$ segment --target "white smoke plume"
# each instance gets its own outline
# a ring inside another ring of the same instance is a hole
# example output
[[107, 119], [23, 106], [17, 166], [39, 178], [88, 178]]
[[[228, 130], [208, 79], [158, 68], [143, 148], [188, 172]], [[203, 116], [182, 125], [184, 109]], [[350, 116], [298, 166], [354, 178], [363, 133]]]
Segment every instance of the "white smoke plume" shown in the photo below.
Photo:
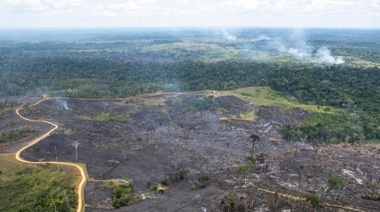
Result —
[[57, 101], [57, 103], [61, 105], [65, 110], [69, 110], [69, 108], [66, 100], [60, 99], [55, 100]]
[[272, 39], [265, 35], [260, 35], [256, 38], [251, 39], [251, 42], [255, 42], [266, 41], [268, 41]]
[[223, 30], [223, 33], [224, 39], [232, 41], [234, 41], [238, 38], [237, 37], [231, 34], [230, 34], [225, 30]]
[[290, 54], [298, 58], [303, 59], [308, 58], [312, 56], [312, 48], [305, 48], [301, 49], [295, 48], [291, 48], [287, 49], [286, 53]]
[[336, 57], [336, 58], [331, 55], [331, 51], [328, 47], [324, 46], [316, 50], [315, 47], [309, 45], [306, 41], [305, 35], [302, 29], [295, 29], [289, 36], [285, 43], [281, 38], [274, 39], [272, 43], [272, 48], [274, 47], [278, 51], [282, 53], [291, 55], [307, 63], [311, 63], [317, 65], [326, 65], [343, 64], [345, 61], [340, 57]]
[[306, 62], [310, 62], [317, 65], [327, 65], [342, 64], [346, 62], [340, 57], [335, 58], [331, 55], [331, 51], [328, 47], [324, 46], [314, 51], [315, 48], [306, 44], [305, 42], [297, 42], [296, 44], [290, 45], [293, 47], [287, 47], [284, 43], [279, 41], [275, 41], [274, 44], [275, 47], [279, 52], [291, 55]]
[[283, 41], [278, 39], [274, 40], [273, 45], [277, 50], [278, 51], [282, 53], [289, 54], [299, 59], [307, 59], [312, 57], [313, 55], [314, 47], [312, 47], [306, 44], [306, 43], [301, 36], [299, 39], [292, 39], [291, 41], [285, 42], [289, 45], [286, 45]]
[[321, 65], [325, 64], [329, 65], [338, 64], [343, 64], [345, 61], [340, 57], [334, 58], [331, 54], [331, 50], [327, 47], [325, 46], [318, 49], [315, 55], [315, 64]]

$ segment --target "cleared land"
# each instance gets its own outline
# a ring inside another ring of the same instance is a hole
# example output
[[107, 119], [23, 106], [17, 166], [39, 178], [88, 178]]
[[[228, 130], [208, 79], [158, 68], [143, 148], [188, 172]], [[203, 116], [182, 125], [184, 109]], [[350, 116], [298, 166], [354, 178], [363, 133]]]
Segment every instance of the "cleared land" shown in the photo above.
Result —
[[[90, 179], [86, 186], [85, 192], [87, 211], [97, 211], [129, 204], [117, 211], [154, 210], [211, 210], [244, 207], [250, 210], [261, 208], [272, 210], [288, 209], [299, 210], [312, 208], [312, 205], [304, 201], [308, 195], [315, 195], [325, 203], [321, 211], [336, 211], [339, 207], [348, 210], [350, 205], [364, 211], [379, 209], [379, 202], [375, 200], [377, 189], [377, 177], [380, 172], [377, 158], [380, 147], [376, 145], [330, 145], [314, 146], [298, 142], [287, 142], [282, 139], [281, 126], [295, 122], [300, 123], [312, 116], [308, 110], [325, 112], [319, 108], [311, 109], [290, 101], [267, 88], [247, 88], [229, 92], [210, 91], [186, 93], [161, 93], [126, 99], [70, 99], [60, 98], [47, 100], [38, 105], [21, 111], [22, 115], [31, 119], [49, 119], [60, 127], [44, 140], [25, 151], [22, 155], [25, 159], [35, 161], [54, 161], [57, 153], [58, 161], [76, 161], [74, 142], [78, 142], [78, 161], [87, 165]], [[337, 190], [329, 189], [328, 180], [335, 175], [343, 180], [344, 188]], [[168, 184], [169, 188], [161, 195], [154, 188], [160, 183]], [[250, 135], [258, 135], [261, 139], [253, 145]], [[253, 164], [246, 159], [250, 156], [257, 161]]]

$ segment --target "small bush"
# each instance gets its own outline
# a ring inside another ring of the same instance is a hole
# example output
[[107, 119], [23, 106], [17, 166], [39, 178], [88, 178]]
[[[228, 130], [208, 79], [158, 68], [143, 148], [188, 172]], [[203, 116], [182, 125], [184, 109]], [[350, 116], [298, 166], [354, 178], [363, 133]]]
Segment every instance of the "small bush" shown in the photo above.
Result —
[[235, 204], [235, 199], [233, 195], [234, 194], [228, 193], [227, 194], [225, 197], [225, 198], [227, 202], [231, 208], [234, 208]]
[[167, 180], [163, 180], [159, 183], [164, 186], [169, 186], [169, 184]]
[[331, 190], [335, 189], [338, 190], [342, 189], [344, 186], [343, 180], [341, 178], [337, 177], [333, 177], [328, 180], [329, 189]]
[[198, 177], [198, 180], [197, 187], [201, 189], [206, 187], [207, 185], [207, 183], [210, 179], [210, 177], [206, 175], [201, 175], [203, 176]]
[[129, 205], [132, 203], [133, 199], [133, 194], [134, 188], [133, 190], [133, 185], [129, 183], [117, 184], [111, 181], [105, 183], [106, 186], [112, 189], [112, 206], [116, 208], [120, 208], [120, 207]]
[[321, 200], [316, 196], [312, 195], [311, 195], [307, 197], [306, 200], [308, 202], [315, 208], [320, 207], [322, 204]]
[[245, 158], [247, 159], [245, 160], [248, 164], [252, 165], [256, 163], [256, 159], [255, 159], [251, 156]]
[[172, 183], [179, 182], [185, 179], [185, 171], [183, 170], [179, 170], [181, 171], [177, 171], [170, 179], [171, 184]]
[[198, 177], [198, 181], [201, 183], [203, 183], [210, 180], [210, 177], [206, 175], [201, 175], [203, 176]]
[[157, 190], [157, 185], [150, 182], [148, 182], [147, 185], [147, 189], [152, 192], [158, 191]]
[[236, 172], [239, 174], [246, 173], [248, 173], [249, 169], [249, 167], [244, 165], [242, 166], [240, 166], [236, 168]]

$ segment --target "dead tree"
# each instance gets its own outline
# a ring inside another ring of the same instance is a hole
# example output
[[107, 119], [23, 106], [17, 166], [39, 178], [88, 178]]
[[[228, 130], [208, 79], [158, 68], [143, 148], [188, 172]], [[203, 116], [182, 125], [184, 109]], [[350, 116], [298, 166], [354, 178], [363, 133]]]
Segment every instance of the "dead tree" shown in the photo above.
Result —
[[186, 127], [185, 125], [183, 129], [184, 135], [184, 136], [187, 140], [188, 138], [189, 140], [190, 134], [191, 131], [195, 132], [196, 130], [196, 126], [192, 125], [186, 125]]
[[[250, 148], [250, 155], [253, 155], [255, 151], [255, 149], [256, 141], [260, 141], [260, 137], [256, 135], [252, 134], [251, 134], [248, 139], [248, 141], [252, 143], [252, 148]], [[248, 142], [248, 147], [250, 146]]]
[[150, 139], [153, 139], [154, 134], [155, 130], [155, 127], [153, 126], [151, 126], [146, 129], [146, 130], [150, 136]]
[[56, 161], [58, 161], [57, 150], [56, 146], [54, 146], [55, 152]]
[[259, 163], [262, 164], [264, 163], [266, 158], [267, 158], [267, 155], [264, 153], [260, 153], [256, 158]]
[[77, 150], [80, 143], [77, 141], [75, 141], [71, 144], [74, 146], [75, 150], [76, 158], [76, 162], [78, 159], [78, 151]]

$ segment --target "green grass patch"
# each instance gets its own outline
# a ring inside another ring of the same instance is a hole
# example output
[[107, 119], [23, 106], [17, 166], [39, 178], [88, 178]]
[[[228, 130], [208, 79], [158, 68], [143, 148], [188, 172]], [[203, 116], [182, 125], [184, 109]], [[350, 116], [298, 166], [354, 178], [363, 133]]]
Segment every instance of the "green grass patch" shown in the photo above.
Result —
[[94, 117], [95, 120], [102, 121], [124, 121], [125, 119], [125, 115], [123, 114], [114, 114], [106, 113], [102, 113]]
[[164, 114], [169, 114], [168, 108], [165, 107], [161, 109], [161, 112]]
[[347, 56], [344, 58], [346, 62], [347, 67], [348, 66], [354, 66], [366, 68], [376, 67], [380, 67], [380, 63], [368, 61], [357, 57], [349, 56]]
[[286, 105], [292, 103], [292, 102], [287, 99], [282, 95], [280, 93], [273, 90], [269, 87], [248, 87], [246, 88], [242, 88], [230, 91], [234, 94], [241, 98], [245, 99], [254, 104], [259, 105], [264, 105], [269, 106], [283, 104], [281, 105]]
[[1, 195], [0, 202], [0, 211], [14, 212], [19, 211], [74, 211], [77, 205], [77, 201], [75, 193], [75, 189], [73, 177], [69, 172], [59, 166], [53, 165], [32, 165], [21, 163], [15, 160], [13, 155], [0, 155], [0, 164], [2, 164], [0, 168], [0, 191]]
[[141, 99], [143, 104], [146, 106], [158, 106], [165, 105], [164, 101], [165, 101], [164, 99], [148, 98], [145, 98]]
[[130, 115], [135, 113], [135, 111], [133, 110], [130, 111], [124, 114], [113, 114], [104, 112], [95, 116], [92, 117], [88, 116], [80, 116], [81, 119], [89, 120], [102, 121], [114, 121], [119, 122], [126, 121], [129, 116]]
[[172, 43], [153, 45], [144, 47], [144, 51], [151, 52], [155, 54], [159, 54], [163, 52], [167, 54], [185, 57], [189, 57], [189, 55], [196, 54], [199, 59], [204, 61], [213, 60], [223, 60], [234, 59], [238, 57], [240, 51], [233, 47], [223, 47], [217, 44], [210, 44], [194, 42], [182, 42], [178, 43]]
[[[274, 106], [279, 106], [281, 110], [287, 110], [293, 108], [300, 108], [311, 112], [311, 116], [306, 117], [302, 122], [297, 122], [283, 127], [282, 131], [284, 138], [291, 141], [294, 140], [298, 141], [303, 140], [311, 142], [325, 142], [329, 143], [350, 142], [360, 142], [378, 137], [378, 130], [376, 125], [372, 124], [373, 122], [370, 117], [364, 113], [351, 111], [347, 109], [337, 108], [329, 106], [325, 106], [301, 104], [296, 101], [286, 97], [280, 93], [275, 91], [268, 87], [250, 87], [238, 89], [232, 91], [235, 95], [252, 103], [257, 105]], [[254, 114], [253, 112], [240, 115], [241, 119], [254, 119]]]
[[256, 105], [273, 106], [283, 106], [287, 109], [296, 108], [300, 108], [311, 112], [324, 113], [329, 113], [331, 114], [342, 111], [340, 109], [328, 106], [308, 105], [299, 103], [295, 100], [286, 97], [281, 93], [273, 90], [269, 87], [248, 87], [246, 88], [242, 88], [230, 91], [238, 97], [246, 100]]
[[251, 111], [244, 113], [240, 114], [240, 118], [247, 121], [255, 121], [257, 117], [256, 113], [258, 112], [256, 111]]

